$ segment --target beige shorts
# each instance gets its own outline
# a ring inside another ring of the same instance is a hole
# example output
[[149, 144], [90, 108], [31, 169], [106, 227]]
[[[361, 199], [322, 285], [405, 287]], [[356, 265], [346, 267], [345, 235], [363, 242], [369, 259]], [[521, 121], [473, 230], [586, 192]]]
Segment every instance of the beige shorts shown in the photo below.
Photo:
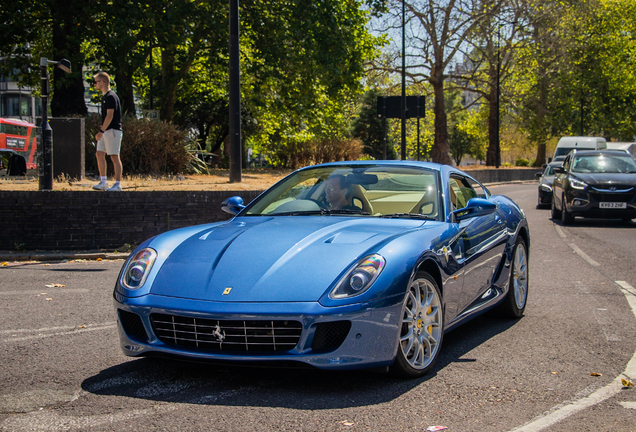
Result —
[[121, 130], [110, 129], [105, 131], [102, 135], [101, 139], [98, 141], [96, 150], [99, 151], [105, 152], [109, 155], [119, 155], [120, 153], [121, 143], [123, 134]]

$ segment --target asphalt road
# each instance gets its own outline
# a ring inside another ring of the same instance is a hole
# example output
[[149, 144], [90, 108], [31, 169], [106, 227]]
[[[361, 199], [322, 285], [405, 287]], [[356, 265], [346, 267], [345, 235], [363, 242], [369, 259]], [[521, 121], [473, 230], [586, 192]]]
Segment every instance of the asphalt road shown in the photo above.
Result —
[[517, 321], [504, 320], [488, 314], [447, 334], [435, 370], [423, 379], [404, 380], [373, 372], [330, 373], [310, 370], [247, 369], [124, 357], [120, 352], [112, 300], [113, 285], [123, 261], [110, 260], [57, 263], [13, 263], [0, 267], [0, 431], [372, 431], [424, 431], [431, 426], [446, 426], [448, 431], [636, 431], [636, 387], [622, 388], [621, 377], [636, 383], [636, 338], [636, 221], [627, 226], [611, 221], [582, 221], [566, 227], [549, 220], [549, 210], [536, 210], [536, 184], [492, 187], [493, 192], [510, 196], [524, 208], [529, 220], [531, 233], [529, 298], [525, 316]]

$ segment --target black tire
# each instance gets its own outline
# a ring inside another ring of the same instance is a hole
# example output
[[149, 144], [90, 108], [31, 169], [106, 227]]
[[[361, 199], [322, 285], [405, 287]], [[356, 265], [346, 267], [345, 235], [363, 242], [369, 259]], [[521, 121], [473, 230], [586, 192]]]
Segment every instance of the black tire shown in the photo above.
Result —
[[567, 208], [565, 202], [565, 197], [562, 197], [561, 204], [562, 202], [561, 219], [562, 225], [569, 225], [573, 223], [574, 221], [574, 217], [567, 210]]
[[511, 266], [508, 292], [505, 299], [499, 307], [499, 312], [502, 317], [517, 319], [523, 316], [527, 302], [528, 290], [528, 274], [529, 276], [527, 247], [523, 238], [519, 237], [516, 241], [513, 251]]
[[555, 221], [560, 219], [561, 217], [561, 211], [557, 210], [555, 204], [554, 196], [553, 196], [551, 204], [551, 219]]
[[413, 378], [425, 375], [432, 369], [441, 349], [444, 331], [443, 324], [443, 304], [440, 290], [434, 278], [428, 272], [418, 272], [410, 283], [403, 303], [401, 323], [398, 334], [398, 344], [396, 357], [390, 371], [402, 377]]

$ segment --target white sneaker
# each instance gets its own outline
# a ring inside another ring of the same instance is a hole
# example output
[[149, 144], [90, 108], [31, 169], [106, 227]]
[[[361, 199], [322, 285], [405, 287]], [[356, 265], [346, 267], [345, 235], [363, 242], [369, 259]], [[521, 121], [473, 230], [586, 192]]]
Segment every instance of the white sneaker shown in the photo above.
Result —
[[122, 191], [121, 185], [117, 184], [116, 184], [111, 187], [106, 190], [108, 191]]
[[108, 190], [108, 184], [105, 182], [99, 182], [101, 183], [92, 186], [93, 189], [98, 190], [104, 191]]

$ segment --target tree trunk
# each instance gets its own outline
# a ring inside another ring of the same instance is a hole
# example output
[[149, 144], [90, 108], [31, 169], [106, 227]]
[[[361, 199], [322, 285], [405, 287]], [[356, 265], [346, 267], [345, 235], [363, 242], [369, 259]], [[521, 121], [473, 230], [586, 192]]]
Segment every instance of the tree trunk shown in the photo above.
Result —
[[70, 60], [72, 73], [68, 74], [56, 67], [53, 70], [51, 109], [53, 117], [64, 117], [74, 115], [87, 116], [87, 109], [84, 98], [84, 86], [82, 66], [85, 60], [81, 50], [84, 28], [81, 22], [82, 14], [77, 12], [83, 10], [74, 1], [54, 1], [51, 6], [53, 35], [52, 39], [53, 47], [52, 52], [53, 56], [52, 60], [58, 61], [64, 58]]
[[[488, 130], [489, 142], [486, 157], [486, 166], [497, 166], [497, 143], [499, 139], [499, 126], [497, 116], [497, 92], [496, 83], [491, 84], [489, 94], [487, 100], [489, 108], [488, 123]], [[490, 75], [496, 79], [494, 74]]]
[[117, 86], [116, 88], [116, 92], [121, 104], [122, 114], [135, 116], [136, 112], [134, 100], [133, 79], [132, 75], [127, 73], [123, 68], [118, 68], [115, 80]]
[[431, 152], [431, 157], [433, 162], [444, 164], [453, 165], [453, 160], [450, 154], [450, 149], [447, 124], [447, 116], [445, 108], [444, 89], [444, 80], [442, 71], [437, 71], [434, 76], [433, 73], [430, 80], [434, 90], [434, 143]]

